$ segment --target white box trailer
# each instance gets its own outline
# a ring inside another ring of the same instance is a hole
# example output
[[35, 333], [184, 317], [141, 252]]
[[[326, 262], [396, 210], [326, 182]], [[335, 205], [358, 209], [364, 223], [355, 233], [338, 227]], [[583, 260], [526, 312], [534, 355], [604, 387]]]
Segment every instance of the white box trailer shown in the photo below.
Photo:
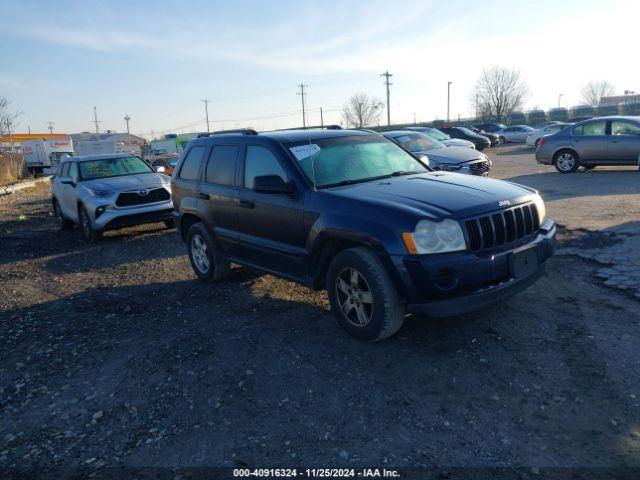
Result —
[[71, 138], [45, 138], [37, 140], [26, 140], [21, 143], [21, 147], [25, 160], [26, 166], [30, 174], [40, 174], [55, 170], [60, 162], [63, 158], [74, 154], [73, 144]]
[[75, 153], [77, 156], [98, 155], [117, 153], [115, 141], [106, 139], [108, 140], [77, 140], [75, 143]]

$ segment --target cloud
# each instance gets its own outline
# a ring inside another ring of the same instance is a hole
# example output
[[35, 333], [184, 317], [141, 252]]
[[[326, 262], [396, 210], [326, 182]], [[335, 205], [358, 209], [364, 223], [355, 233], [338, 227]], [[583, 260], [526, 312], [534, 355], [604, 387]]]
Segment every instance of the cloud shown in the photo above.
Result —
[[7, 74], [0, 73], [0, 88], [15, 88], [20, 87], [21, 83], [17, 77], [11, 76]]

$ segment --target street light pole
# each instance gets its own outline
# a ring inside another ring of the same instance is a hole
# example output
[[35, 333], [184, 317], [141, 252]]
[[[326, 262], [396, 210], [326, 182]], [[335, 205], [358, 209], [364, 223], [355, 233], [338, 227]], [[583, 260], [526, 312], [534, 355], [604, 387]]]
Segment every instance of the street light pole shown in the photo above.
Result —
[[210, 103], [210, 100], [206, 99], [203, 99], [200, 101], [204, 102], [205, 106], [206, 121], [207, 127], [207, 133], [210, 133], [209, 119], [208, 110], [208, 103]]
[[561, 98], [565, 95], [562, 93], [561, 92], [558, 96], [558, 109], [561, 105]]
[[453, 82], [449, 81], [447, 83], [447, 123], [451, 122], [450, 121], [450, 87], [452, 83]]

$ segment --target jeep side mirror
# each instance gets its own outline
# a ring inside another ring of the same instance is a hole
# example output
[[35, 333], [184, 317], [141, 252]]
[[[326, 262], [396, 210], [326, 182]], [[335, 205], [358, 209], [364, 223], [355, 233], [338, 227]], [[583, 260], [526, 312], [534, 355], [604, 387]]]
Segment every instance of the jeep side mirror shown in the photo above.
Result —
[[295, 186], [290, 182], [285, 182], [279, 175], [264, 175], [254, 177], [253, 190], [261, 193], [284, 194], [291, 194], [295, 192]]
[[63, 184], [75, 186], [75, 183], [72, 177], [70, 176], [60, 176], [59, 179], [60, 183]]

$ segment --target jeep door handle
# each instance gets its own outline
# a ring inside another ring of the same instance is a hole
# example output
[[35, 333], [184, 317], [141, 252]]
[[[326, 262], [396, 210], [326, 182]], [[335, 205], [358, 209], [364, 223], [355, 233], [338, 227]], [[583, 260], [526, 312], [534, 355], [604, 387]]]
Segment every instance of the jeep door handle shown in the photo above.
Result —
[[243, 208], [247, 208], [251, 209], [255, 208], [255, 203], [248, 201], [244, 200], [240, 200], [239, 202], [239, 206]]
[[198, 198], [208, 200], [210, 199], [210, 195], [205, 193], [198, 193]]

